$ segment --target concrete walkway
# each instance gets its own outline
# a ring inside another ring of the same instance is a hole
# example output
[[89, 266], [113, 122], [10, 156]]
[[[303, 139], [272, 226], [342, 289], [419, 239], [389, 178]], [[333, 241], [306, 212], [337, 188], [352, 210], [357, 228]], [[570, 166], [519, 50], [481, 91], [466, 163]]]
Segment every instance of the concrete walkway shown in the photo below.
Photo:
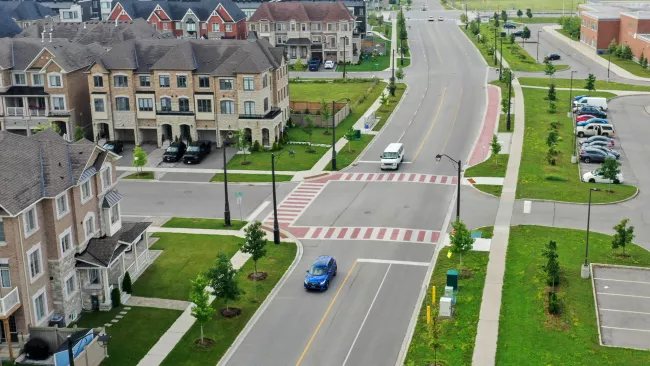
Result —
[[524, 136], [524, 110], [523, 91], [517, 79], [512, 82], [515, 99], [515, 109], [519, 112], [515, 113], [515, 126], [505, 180], [494, 226], [494, 235], [490, 245], [490, 252], [485, 285], [481, 305], [472, 365], [477, 366], [495, 366], [503, 281], [508, 241], [513, 211]]
[[130, 296], [130, 298], [126, 301], [125, 305], [132, 306], [149, 307], [165, 309], [184, 310], [190, 305], [189, 301], [174, 300], [170, 299], [154, 298], [135, 296]]
[[389, 69], [390, 71], [393, 67], [393, 61], [394, 63], [393, 53], [393, 51], [396, 56], [397, 54], [397, 14], [396, 12], [392, 14], [392, 22], [391, 43], [391, 49], [389, 54], [390, 60]]
[[[171, 228], [150, 226], [147, 231], [151, 233], [155, 232], [168, 233], [179, 233], [199, 235], [211, 235], [234, 236], [244, 238], [246, 233], [242, 230], [224, 230], [202, 229], [178, 228]], [[273, 240], [273, 233], [266, 230], [266, 240]], [[282, 238], [282, 241], [289, 242], [293, 242], [292, 238]]]

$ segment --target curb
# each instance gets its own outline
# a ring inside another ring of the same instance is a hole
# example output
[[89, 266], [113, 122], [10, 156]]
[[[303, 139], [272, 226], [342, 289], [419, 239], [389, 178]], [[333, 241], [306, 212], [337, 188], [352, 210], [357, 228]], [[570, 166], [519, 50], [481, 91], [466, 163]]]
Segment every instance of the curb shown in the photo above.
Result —
[[470, 186], [475, 190], [480, 193], [487, 196], [495, 198], [500, 200], [500, 197], [493, 195], [489, 193], [483, 191], [473, 186], [475, 185], [473, 184], [468, 185]]
[[[210, 182], [212, 181], [204, 182], [182, 181], [171, 181], [153, 180], [155, 179], [147, 180], [125, 179], [121, 179], [117, 181], [123, 181], [143, 183], [151, 183], [151, 182], [167, 184], [219, 184], [224, 182]], [[228, 186], [235, 186], [239, 185], [246, 186], [268, 186], [272, 185], [272, 182], [228, 182]], [[280, 182], [276, 182], [276, 185], [280, 185], [299, 182], [300, 181], [284, 181]]]
[[[498, 96], [499, 96], [498, 100], [501, 101], [501, 88], [487, 83], [488, 74], [486, 71], [486, 96], [485, 98], [486, 102], [485, 106], [484, 113], [479, 131], [472, 146], [472, 148], [468, 156], [467, 162], [464, 168], [466, 169], [472, 166], [480, 164], [486, 161], [490, 158], [491, 154], [491, 149], [485, 158], [480, 162], [471, 166], [468, 164], [477, 147], [479, 141], [482, 133], [485, 126], [489, 104], [489, 91], [490, 87], [499, 89]], [[498, 112], [497, 117], [497, 121], [495, 125], [495, 135], [498, 128], [500, 115]]]
[[[570, 202], [565, 201], [547, 200], [542, 199], [524, 198], [515, 198], [516, 201], [522, 201], [526, 200], [535, 202], [556, 203], [564, 204], [583, 205], [588, 205], [588, 203]], [[596, 203], [592, 202], [591, 205], [600, 205], [602, 206], [623, 203], [629, 201], [636, 198], [640, 191], [636, 186], [636, 192], [631, 196], [627, 198], [618, 201], [602, 203]]]
[[289, 232], [281, 229], [281, 233], [294, 240], [297, 248], [296, 255], [292, 263], [278, 282], [253, 315], [221, 358], [217, 364], [217, 366], [225, 366], [238, 348], [243, 342], [246, 337], [257, 322], [261, 317], [277, 294], [282, 286], [287, 282], [288, 278], [294, 271], [302, 257], [303, 253], [303, 248], [302, 243]]

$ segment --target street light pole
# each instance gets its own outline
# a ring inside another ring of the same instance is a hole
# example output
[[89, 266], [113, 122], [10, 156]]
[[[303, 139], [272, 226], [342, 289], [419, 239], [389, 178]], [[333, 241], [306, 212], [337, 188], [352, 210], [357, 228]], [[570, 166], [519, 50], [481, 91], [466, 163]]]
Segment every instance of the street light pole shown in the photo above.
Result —
[[592, 192], [601, 190], [598, 188], [590, 188], [589, 194], [588, 209], [587, 226], [586, 241], [585, 256], [585, 260], [581, 270], [581, 278], [586, 279], [590, 277], [588, 262], [588, 251], [590, 223], [590, 212], [592, 197]]
[[494, 37], [495, 35], [494, 48], [495, 49], [494, 56], [494, 64], [496, 67], [497, 63], [496, 49], [497, 47], [497, 28], [495, 25]]
[[336, 163], [336, 149], [335, 144], [336, 146], [335, 127], [335, 101], [332, 101], [332, 113], [331, 111], [332, 117], [332, 151], [331, 168], [332, 172], [337, 170]]
[[511, 70], [508, 76], [508, 109], [506, 119], [506, 127], [507, 131], [511, 131], [511, 116], [510, 118], [511, 112], [510, 114], [511, 108], [511, 87], [513, 75]]
[[500, 80], [501, 78], [501, 77], [503, 69], [503, 62], [502, 64], [503, 56], [503, 37], [500, 37], [500, 59], [499, 76]]
[[537, 39], [538, 39], [537, 43], [536, 60], [538, 62], [539, 47], [540, 39], [540, 34], [541, 30], [538, 30], [537, 33]]
[[457, 161], [445, 154], [437, 154], [435, 158], [436, 162], [440, 162], [441, 158], [444, 156], [447, 158], [457, 166], [457, 172], [458, 176], [457, 183], [457, 196], [456, 209], [457, 207], [456, 214], [456, 221], [460, 221], [460, 197], [461, 181], [462, 163], [461, 158]]
[[346, 52], [347, 38], [348, 40], [347, 35], [346, 37], [342, 37], [344, 38], [344, 42], [343, 47], [344, 45], [343, 56], [344, 61], [343, 64], [343, 79], [345, 79], [346, 75]]
[[573, 74], [577, 72], [578, 71], [575, 70], [571, 71], [570, 84], [570, 96], [569, 100], [570, 104], [570, 111], [573, 112], [573, 107], [572, 90], [572, 86]]
[[611, 52], [608, 51], [608, 61], [607, 78], [607, 82], [609, 82], [610, 78], [610, 74], [611, 58]]
[[276, 245], [280, 243], [279, 222], [278, 224], [277, 211], [276, 189], [275, 174], [275, 154], [273, 153], [271, 154], [272, 162], [272, 185], [273, 207], [274, 218], [273, 229], [273, 234], [274, 242]]
[[231, 227], [231, 218], [229, 206], [228, 188], [227, 173], [227, 164], [226, 153], [225, 138], [222, 142], [223, 155], [224, 175], [224, 186], [225, 202], [224, 215], [225, 227]]
[[392, 61], [393, 59], [392, 66], [392, 77], [394, 80], [395, 74], [395, 51], [393, 48], [392, 53]]

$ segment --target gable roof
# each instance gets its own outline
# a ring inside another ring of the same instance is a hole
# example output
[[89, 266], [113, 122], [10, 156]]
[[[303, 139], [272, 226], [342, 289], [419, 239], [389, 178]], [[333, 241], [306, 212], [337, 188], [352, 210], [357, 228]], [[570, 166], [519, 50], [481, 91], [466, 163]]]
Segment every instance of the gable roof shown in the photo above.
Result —
[[67, 72], [70, 72], [88, 66], [100, 55], [106, 50], [97, 44], [83, 45], [64, 39], [54, 39], [50, 43], [48, 38], [44, 43], [41, 39], [27, 38], [0, 38], [0, 68], [7, 69], [23, 70], [27, 69], [34, 60], [45, 48], [54, 56], [51, 60], [55, 62]]
[[129, 246], [123, 243], [132, 244], [140, 235], [144, 234], [146, 230], [151, 224], [151, 222], [123, 222], [120, 230], [112, 236], [107, 236], [100, 238], [94, 238], [90, 240], [86, 249], [83, 253], [76, 255], [77, 260], [87, 263], [94, 264], [103, 267], [109, 267], [112, 262], [117, 259], [120, 254], [125, 251]]
[[329, 3], [321, 2], [295, 2], [289, 1], [287, 2], [268, 2], [262, 3], [250, 19], [249, 22], [256, 22], [261, 20], [278, 21], [288, 21], [293, 20], [301, 22], [313, 21], [322, 22], [355, 21], [355, 19], [346, 6], [341, 2], [333, 2]]
[[55, 11], [48, 7], [34, 1], [0, 1], [0, 13], [7, 13], [14, 19], [18, 21], [38, 20], [56, 15]]
[[2, 27], [0, 27], [0, 37], [12, 37], [17, 35], [23, 31], [16, 23], [9, 13], [4, 12], [0, 11], [0, 24], [2, 24]]
[[147, 19], [158, 5], [172, 20], [177, 21], [182, 19], [190, 9], [201, 21], [206, 21], [211, 15], [214, 10], [220, 5], [224, 8], [233, 19], [234, 23], [246, 19], [245, 13], [231, 0], [210, 0], [188, 1], [150, 1], [128, 0], [114, 0], [112, 5], [113, 10], [118, 3], [130, 17], [134, 19], [138, 17]]

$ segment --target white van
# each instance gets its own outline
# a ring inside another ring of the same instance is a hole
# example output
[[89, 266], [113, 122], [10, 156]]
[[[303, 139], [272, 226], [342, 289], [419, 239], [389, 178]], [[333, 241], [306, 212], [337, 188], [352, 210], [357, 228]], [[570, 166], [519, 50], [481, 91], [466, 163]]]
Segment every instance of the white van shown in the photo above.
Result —
[[584, 97], [577, 101], [574, 101], [574, 106], [578, 107], [586, 105], [593, 106], [599, 108], [604, 111], [608, 111], [607, 99], [603, 97]]
[[386, 148], [381, 156], [381, 160], [380, 169], [393, 169], [398, 170], [399, 164], [403, 161], [404, 153], [404, 148], [402, 143], [390, 143]]

